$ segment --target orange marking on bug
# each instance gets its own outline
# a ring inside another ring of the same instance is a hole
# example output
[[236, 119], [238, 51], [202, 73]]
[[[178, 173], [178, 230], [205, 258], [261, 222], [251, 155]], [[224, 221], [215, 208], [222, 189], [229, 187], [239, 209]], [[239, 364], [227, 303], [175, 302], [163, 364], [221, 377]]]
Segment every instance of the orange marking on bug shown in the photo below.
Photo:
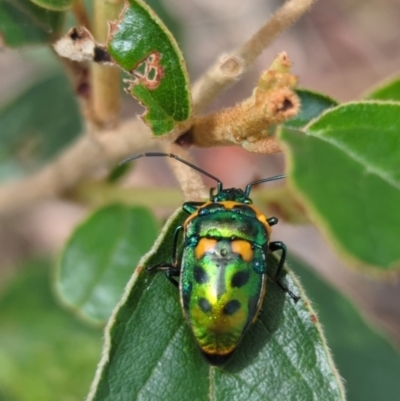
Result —
[[231, 209], [235, 207], [235, 206], [239, 206], [244, 204], [238, 202], [232, 201], [222, 201], [224, 202], [219, 202], [227, 209]]
[[201, 238], [195, 249], [195, 257], [196, 259], [200, 259], [206, 253], [215, 249], [218, 240], [206, 238]]
[[253, 250], [250, 243], [248, 241], [242, 240], [233, 240], [231, 243], [231, 247], [233, 252], [240, 255], [244, 261], [249, 262], [253, 260], [254, 254]]

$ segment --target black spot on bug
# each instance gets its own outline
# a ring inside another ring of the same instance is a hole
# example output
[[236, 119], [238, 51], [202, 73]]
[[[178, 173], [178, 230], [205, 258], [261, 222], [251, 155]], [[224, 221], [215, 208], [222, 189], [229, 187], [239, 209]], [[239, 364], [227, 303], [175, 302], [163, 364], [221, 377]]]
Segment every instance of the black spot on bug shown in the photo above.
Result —
[[248, 271], [240, 271], [236, 273], [235, 273], [231, 281], [231, 286], [239, 288], [247, 284], [248, 281], [250, 276], [250, 272]]
[[223, 314], [226, 315], [232, 315], [237, 312], [240, 308], [241, 307], [241, 303], [237, 300], [231, 300], [224, 306], [223, 310]]
[[194, 278], [197, 283], [200, 284], [204, 284], [208, 282], [210, 278], [206, 271], [200, 266], [195, 266], [193, 273]]
[[210, 311], [211, 313], [212, 307], [209, 301], [205, 298], [201, 298], [200, 300], [199, 298], [198, 304], [200, 308], [204, 313], [209, 313]]

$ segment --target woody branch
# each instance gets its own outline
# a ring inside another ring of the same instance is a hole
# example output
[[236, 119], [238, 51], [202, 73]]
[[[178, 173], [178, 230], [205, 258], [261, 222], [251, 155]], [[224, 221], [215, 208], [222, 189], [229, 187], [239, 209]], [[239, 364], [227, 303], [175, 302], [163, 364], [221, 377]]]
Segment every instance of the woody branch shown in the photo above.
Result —
[[[14, 214], [41, 200], [51, 197], [60, 196], [92, 174], [100, 168], [110, 166], [128, 155], [156, 145], [156, 141], [152, 140], [150, 129], [140, 121], [135, 118], [125, 122], [118, 127], [104, 130], [101, 135], [93, 135], [91, 130], [85, 132], [81, 138], [60, 156], [41, 170], [24, 179], [0, 188], [0, 215], [4, 216]], [[220, 93], [239, 78], [261, 52], [281, 32], [286, 29], [300, 17], [317, 0], [289, 0], [250, 40], [240, 47], [229, 56], [217, 61], [209, 70], [193, 87], [193, 107], [196, 115]], [[173, 144], [176, 138], [184, 132], [177, 132], [162, 141], [167, 152], [174, 148], [183, 157], [189, 156], [184, 149]], [[188, 181], [184, 174], [175, 169], [179, 181], [186, 187]], [[217, 137], [211, 146], [220, 144]]]

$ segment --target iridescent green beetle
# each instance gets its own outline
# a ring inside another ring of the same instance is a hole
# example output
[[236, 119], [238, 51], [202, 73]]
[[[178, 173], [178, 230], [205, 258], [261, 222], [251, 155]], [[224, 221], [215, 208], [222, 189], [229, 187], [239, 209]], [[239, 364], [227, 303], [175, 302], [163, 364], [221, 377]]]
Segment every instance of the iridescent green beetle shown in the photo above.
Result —
[[[255, 181], [247, 185], [245, 191], [236, 188], [224, 189], [221, 181], [198, 167], [173, 154], [159, 153], [146, 153], [129, 158], [123, 162], [146, 156], [170, 156], [213, 179], [217, 182], [217, 189], [208, 202], [185, 202], [181, 208], [190, 215], [183, 224], [176, 229], [171, 262], [157, 265], [150, 268], [164, 270], [171, 283], [178, 284], [174, 277], [180, 277], [179, 281], [180, 299], [184, 314], [205, 359], [212, 365], [223, 365], [232, 354], [249, 327], [257, 318], [265, 295], [267, 275], [267, 254], [281, 249], [281, 254], [275, 279], [280, 278], [286, 255], [286, 246], [280, 241], [270, 242], [271, 227], [279, 221], [276, 217], [267, 218], [253, 205], [249, 196], [252, 185], [282, 179], [282, 175]], [[183, 253], [180, 259], [178, 253], [178, 239], [183, 234]], [[297, 297], [276, 280], [277, 284], [296, 301]]]

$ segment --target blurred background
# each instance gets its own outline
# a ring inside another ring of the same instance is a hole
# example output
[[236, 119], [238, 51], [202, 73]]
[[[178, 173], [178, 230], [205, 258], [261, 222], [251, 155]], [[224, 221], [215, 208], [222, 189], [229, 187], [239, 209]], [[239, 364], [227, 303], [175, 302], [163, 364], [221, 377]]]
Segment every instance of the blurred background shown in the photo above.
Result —
[[[299, 77], [299, 86], [323, 93], [342, 102], [358, 99], [363, 93], [383, 80], [400, 72], [400, 2], [396, 0], [321, 0], [290, 29], [279, 37], [261, 56], [243, 79], [217, 99], [208, 111], [230, 106], [249, 96], [261, 72], [268, 67], [278, 52], [286, 51], [293, 62], [293, 73]], [[245, 41], [285, 1], [271, 0], [221, 0], [217, 2], [209, 0], [154, 0], [147, 2], [155, 8], [175, 35], [187, 61], [190, 76], [193, 82], [222, 54], [229, 51]], [[298, 256], [361, 307], [368, 320], [379, 326], [392, 342], [400, 346], [400, 286], [395, 279], [383, 281], [367, 277], [346, 265], [330, 248], [317, 230], [311, 225], [292, 225], [281, 219], [273, 234], [275, 240], [282, 240], [293, 255]], [[34, 206], [17, 216], [0, 221], [0, 293], [5, 290], [21, 265], [31, 257], [55, 258], [76, 224], [87, 215], [88, 207], [66, 200], [50, 200]], [[202, 150], [194, 149], [193, 154], [197, 164], [222, 180], [227, 187], [234, 186], [243, 187], [252, 180], [282, 173], [286, 167], [283, 155], [259, 156], [232, 147]], [[49, 52], [42, 49], [26, 49], [19, 51], [2, 48], [0, 52], [0, 107], [38, 78], [45, 76], [58, 67]], [[173, 175], [164, 166], [165, 160], [141, 160], [125, 181], [125, 186], [150, 187], [156, 186], [177, 187]], [[122, 114], [125, 117], [141, 111], [135, 100], [124, 95]], [[37, 143], [24, 143], [18, 151], [28, 160], [34, 154]], [[172, 210], [163, 209], [157, 213], [165, 218]]]
[[[367, 90], [400, 70], [400, 3], [395, 0], [321, 0], [289, 30], [282, 35], [264, 52], [244, 78], [214, 102], [210, 110], [230, 106], [249, 96], [262, 70], [267, 68], [277, 53], [286, 50], [293, 63], [293, 72], [299, 77], [299, 86], [326, 94], [341, 102], [355, 100]], [[149, 1], [154, 8], [163, 9], [160, 13], [177, 38], [186, 58], [191, 79], [196, 80], [220, 55], [233, 49], [245, 40], [284, 2], [253, 0], [245, 2], [233, 0], [210, 1], [206, 0], [190, 0], [183, 2], [177, 0]], [[274, 231], [274, 236], [286, 243], [291, 251], [308, 261], [358, 302], [366, 303], [374, 312], [374, 319], [378, 319], [400, 345], [400, 304], [393, 300], [400, 292], [399, 285], [378, 283], [345, 268], [326, 245], [314, 227], [291, 226], [281, 222]], [[10, 269], [30, 255], [56, 255], [75, 224], [85, 216], [87, 210], [73, 202], [51, 201], [36, 206], [22, 215], [7, 221], [0, 222], [0, 267], [3, 272]], [[242, 186], [256, 178], [281, 173], [284, 168], [283, 155], [259, 156], [232, 147], [193, 151], [199, 164], [220, 178], [228, 186]], [[0, 105], [4, 103], [54, 66], [50, 55], [42, 49], [26, 49], [22, 51], [2, 49], [0, 53]], [[165, 160], [144, 160], [137, 165], [128, 185], [146, 186], [177, 185], [167, 169], [159, 169]], [[124, 95], [123, 117], [141, 111], [133, 99]], [[24, 152], [29, 154], [29, 146], [25, 146]]]

